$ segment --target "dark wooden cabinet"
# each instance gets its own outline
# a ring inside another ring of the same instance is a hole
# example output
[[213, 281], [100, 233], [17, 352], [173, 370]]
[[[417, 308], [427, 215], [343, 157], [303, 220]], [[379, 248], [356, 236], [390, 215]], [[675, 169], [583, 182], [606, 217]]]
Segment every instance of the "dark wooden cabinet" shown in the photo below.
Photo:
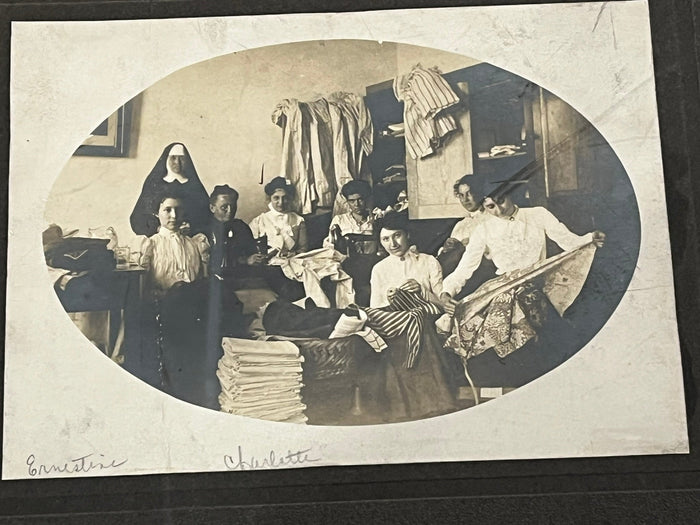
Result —
[[[587, 231], [601, 225], [595, 203], [608, 200], [622, 191], [618, 189], [626, 174], [614, 151], [594, 126], [565, 101], [543, 88], [519, 76], [487, 63], [482, 63], [444, 74], [445, 78], [456, 92], [468, 90], [462, 109], [467, 110], [473, 171], [493, 181], [503, 181], [514, 177], [528, 181], [512, 194], [517, 204], [528, 206], [546, 206], [575, 231]], [[382, 136], [381, 132], [389, 124], [400, 122], [403, 118], [403, 104], [394, 97], [391, 80], [367, 88], [366, 103], [371, 113], [376, 132], [374, 151], [369, 160], [372, 171], [379, 204], [385, 206], [392, 203], [399, 191], [407, 187], [401, 182], [387, 185], [380, 183], [387, 167], [398, 164], [408, 165], [409, 194], [411, 190], [412, 159], [406, 155], [404, 139]], [[430, 214], [417, 218], [460, 216], [460, 210], [451, 194], [451, 182], [465, 173], [454, 172], [448, 182], [431, 178], [428, 191], [420, 190], [420, 205], [434, 205], [433, 210], [446, 210], [442, 215]], [[514, 155], [487, 156], [493, 146], [512, 145], [520, 148]], [[631, 199], [628, 186], [625, 182], [622, 200]], [[417, 197], [409, 195], [412, 207]]]

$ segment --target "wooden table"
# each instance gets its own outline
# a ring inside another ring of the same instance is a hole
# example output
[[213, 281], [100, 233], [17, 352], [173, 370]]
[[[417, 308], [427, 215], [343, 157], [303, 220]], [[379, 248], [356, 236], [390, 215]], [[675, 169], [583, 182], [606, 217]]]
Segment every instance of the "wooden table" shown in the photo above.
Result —
[[60, 285], [61, 279], [55, 284], [54, 288], [63, 307], [68, 313], [81, 312], [107, 312], [106, 342], [105, 353], [112, 359], [119, 363], [123, 361], [121, 352], [126, 332], [133, 326], [137, 326], [143, 293], [145, 269], [135, 265], [125, 269], [117, 269], [105, 272], [85, 272], [79, 276], [73, 277], [64, 288]]

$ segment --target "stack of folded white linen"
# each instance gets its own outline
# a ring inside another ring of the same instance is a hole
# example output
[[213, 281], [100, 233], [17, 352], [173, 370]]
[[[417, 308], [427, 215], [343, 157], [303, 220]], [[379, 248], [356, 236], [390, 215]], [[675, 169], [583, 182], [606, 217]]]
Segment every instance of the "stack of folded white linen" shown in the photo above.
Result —
[[225, 355], [219, 360], [217, 373], [222, 389], [219, 400], [222, 411], [233, 414], [279, 422], [306, 423], [307, 417], [303, 414], [306, 408], [301, 399], [303, 357], [293, 343], [285, 341], [280, 342], [258, 341], [223, 337], [222, 344]]

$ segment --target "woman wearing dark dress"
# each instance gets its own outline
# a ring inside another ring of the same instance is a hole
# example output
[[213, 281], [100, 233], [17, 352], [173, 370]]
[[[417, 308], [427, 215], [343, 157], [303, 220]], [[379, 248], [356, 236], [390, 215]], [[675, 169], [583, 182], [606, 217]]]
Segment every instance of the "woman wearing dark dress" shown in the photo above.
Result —
[[157, 198], [167, 188], [177, 188], [178, 194], [182, 196], [184, 205], [184, 212], [183, 233], [190, 235], [205, 232], [210, 219], [209, 202], [209, 197], [200, 180], [187, 149], [182, 143], [172, 143], [166, 147], [144, 182], [141, 193], [130, 217], [130, 223], [133, 231], [138, 235], [151, 236], [156, 233], [159, 227], [158, 218], [153, 215], [153, 199]]
[[236, 281], [241, 281], [257, 273], [249, 271], [251, 266], [258, 266], [264, 262], [265, 256], [257, 252], [255, 239], [248, 225], [240, 219], [235, 218], [239, 194], [236, 190], [226, 185], [216, 185], [209, 199], [211, 215], [209, 226], [206, 233], [211, 246], [210, 269], [210, 274]]

